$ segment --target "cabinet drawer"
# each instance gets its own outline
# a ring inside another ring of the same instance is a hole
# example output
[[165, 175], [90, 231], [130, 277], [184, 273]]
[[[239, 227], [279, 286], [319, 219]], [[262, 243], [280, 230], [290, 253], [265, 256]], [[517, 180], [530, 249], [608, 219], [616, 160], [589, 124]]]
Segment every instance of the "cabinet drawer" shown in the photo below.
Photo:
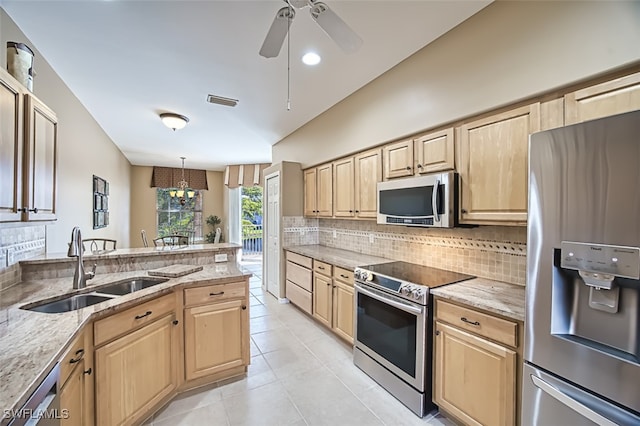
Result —
[[286, 297], [294, 304], [309, 314], [312, 314], [312, 293], [301, 288], [291, 281], [287, 280], [286, 283]]
[[446, 322], [460, 328], [516, 348], [518, 347], [517, 332], [518, 323], [514, 322], [479, 312], [475, 310], [448, 303], [441, 300], [436, 300], [436, 306], [435, 315], [438, 320]]
[[308, 257], [304, 256], [291, 252], [286, 252], [286, 260], [295, 263], [309, 269], [313, 268], [312, 267], [312, 259]]
[[60, 375], [59, 382], [60, 386], [63, 386], [67, 379], [71, 374], [73, 370], [84, 357], [89, 348], [86, 348], [84, 331], [81, 331], [71, 342], [60, 359]]
[[133, 307], [103, 319], [99, 320], [94, 323], [94, 342], [96, 346], [106, 342], [118, 336], [129, 332], [141, 326], [152, 322], [175, 310], [175, 297], [172, 293]]
[[312, 273], [310, 269], [307, 269], [290, 261], [287, 261], [286, 268], [286, 279], [298, 285], [308, 291], [312, 291]]
[[185, 289], [184, 292], [184, 301], [185, 307], [224, 300], [242, 298], [246, 297], [246, 289], [245, 282], [232, 282], [234, 283], [211, 285]]
[[335, 266], [334, 267], [333, 278], [351, 286], [353, 286], [354, 278], [354, 274], [352, 270], [349, 270]]
[[319, 261], [315, 259], [313, 261], [313, 271], [330, 277], [332, 274], [332, 265], [324, 262]]

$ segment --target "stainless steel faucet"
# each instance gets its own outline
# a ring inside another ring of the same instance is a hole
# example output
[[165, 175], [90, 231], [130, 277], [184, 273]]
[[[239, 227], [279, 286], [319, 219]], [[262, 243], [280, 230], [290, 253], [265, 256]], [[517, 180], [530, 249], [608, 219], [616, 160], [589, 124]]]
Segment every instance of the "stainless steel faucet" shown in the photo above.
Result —
[[86, 274], [83, 263], [83, 253], [84, 249], [82, 241], [81, 232], [79, 227], [74, 227], [71, 236], [71, 242], [69, 246], [68, 257], [77, 257], [73, 281], [73, 289], [81, 289], [86, 287], [86, 281], [92, 279], [95, 275], [97, 264], [93, 264], [93, 270]]

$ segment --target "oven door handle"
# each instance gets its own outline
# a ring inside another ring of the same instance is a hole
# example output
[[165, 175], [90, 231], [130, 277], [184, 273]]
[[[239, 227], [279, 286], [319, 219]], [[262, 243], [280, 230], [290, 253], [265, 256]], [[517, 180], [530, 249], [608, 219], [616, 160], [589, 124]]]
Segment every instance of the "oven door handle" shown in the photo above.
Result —
[[363, 287], [356, 282], [355, 287], [357, 291], [375, 299], [381, 301], [409, 313], [419, 315], [423, 313], [423, 309], [412, 306], [395, 300], [376, 293]]

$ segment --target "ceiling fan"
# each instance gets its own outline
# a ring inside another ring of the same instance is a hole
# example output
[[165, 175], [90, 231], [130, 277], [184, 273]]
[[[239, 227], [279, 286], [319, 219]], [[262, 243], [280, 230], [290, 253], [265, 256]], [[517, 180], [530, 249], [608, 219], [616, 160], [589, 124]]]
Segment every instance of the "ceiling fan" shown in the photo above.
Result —
[[270, 58], [277, 57], [281, 49], [288, 32], [291, 22], [295, 16], [295, 9], [301, 9], [308, 6], [312, 17], [330, 38], [346, 53], [354, 53], [359, 49], [363, 42], [362, 40], [344, 21], [323, 2], [315, 0], [284, 0], [288, 5], [278, 10], [261, 48], [259, 54], [266, 58]]

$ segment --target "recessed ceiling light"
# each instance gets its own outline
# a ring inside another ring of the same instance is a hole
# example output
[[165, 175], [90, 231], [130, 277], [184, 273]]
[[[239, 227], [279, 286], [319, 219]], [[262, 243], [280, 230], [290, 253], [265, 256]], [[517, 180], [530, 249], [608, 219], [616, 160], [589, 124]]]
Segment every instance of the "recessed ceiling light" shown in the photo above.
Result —
[[316, 65], [321, 62], [321, 57], [317, 54], [313, 52], [307, 52], [302, 58], [303, 63], [307, 65]]

